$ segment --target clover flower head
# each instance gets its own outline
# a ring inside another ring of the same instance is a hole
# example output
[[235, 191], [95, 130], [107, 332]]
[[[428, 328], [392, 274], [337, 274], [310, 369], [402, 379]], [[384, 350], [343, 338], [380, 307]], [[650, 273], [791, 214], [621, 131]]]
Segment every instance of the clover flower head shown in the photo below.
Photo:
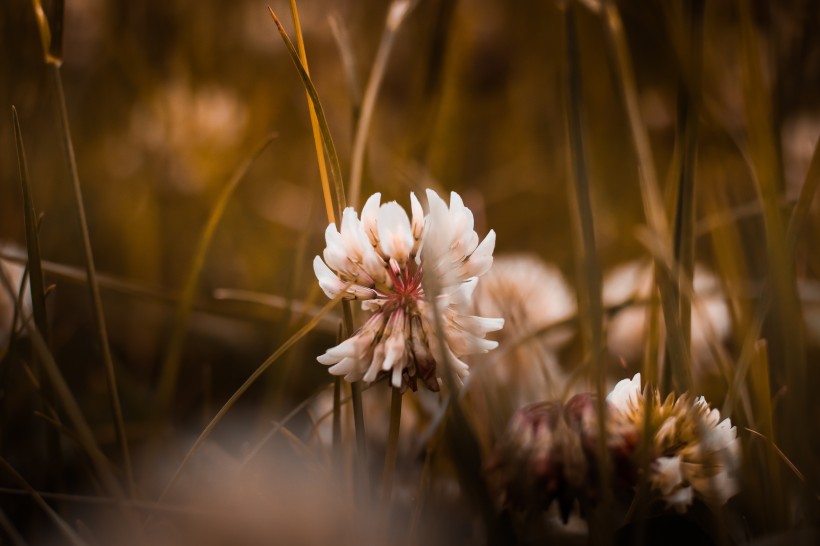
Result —
[[[314, 271], [325, 294], [332, 299], [341, 293], [345, 299], [361, 300], [363, 310], [373, 313], [357, 333], [317, 358], [320, 363], [331, 366], [329, 371], [350, 381], [374, 382], [381, 374], [389, 374], [392, 386], [415, 389], [418, 377], [431, 390], [439, 390], [437, 363], [438, 355], [446, 354], [460, 378], [469, 374], [469, 366], [458, 358], [465, 355], [488, 352], [497, 346], [497, 342], [484, 339], [485, 335], [502, 327], [504, 320], [468, 315], [468, 310], [477, 281], [492, 265], [495, 233], [491, 230], [481, 243], [473, 227], [473, 215], [456, 192], [451, 193], [449, 207], [433, 190], [427, 190], [429, 210], [426, 216], [418, 199], [411, 193], [411, 216], [396, 202], [380, 203], [380, 194], [376, 193], [367, 200], [359, 217], [353, 208], [344, 209], [340, 229], [331, 223], [325, 231], [326, 245], [322, 258], [314, 258]], [[442, 348], [434, 334], [435, 313], [440, 314], [444, 323], [444, 342]], [[433, 302], [425, 292], [424, 282], [427, 275], [440, 292]]]

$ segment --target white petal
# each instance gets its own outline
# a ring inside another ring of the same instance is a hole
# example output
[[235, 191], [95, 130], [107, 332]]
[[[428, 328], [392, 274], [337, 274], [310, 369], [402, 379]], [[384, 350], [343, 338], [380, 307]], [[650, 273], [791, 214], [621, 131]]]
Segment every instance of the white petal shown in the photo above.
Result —
[[678, 457], [659, 457], [652, 463], [652, 476], [651, 478], [652, 484], [662, 495], [669, 495], [683, 483], [683, 477], [681, 465], [681, 459]]
[[414, 242], [412, 253], [414, 255], [418, 253], [421, 243], [423, 235], [425, 222], [423, 210], [420, 203], [413, 192], [410, 193], [412, 218], [411, 225]]
[[379, 208], [381, 194], [377, 192], [368, 199], [362, 209], [361, 218], [361, 222], [364, 230], [370, 241], [372, 246], [377, 246], [379, 239], [377, 228], [377, 215]]
[[414, 244], [413, 234], [409, 219], [404, 209], [397, 202], [387, 202], [380, 207], [378, 213], [378, 230], [379, 240], [382, 252], [387, 256], [395, 259], [402, 264], [406, 263]]
[[496, 239], [496, 235], [494, 230], [490, 230], [487, 235], [481, 243], [462, 266], [461, 273], [462, 278], [481, 276], [489, 270], [493, 262], [493, 255]]
[[621, 412], [627, 412], [638, 405], [641, 394], [641, 374], [637, 373], [632, 379], [624, 379], [618, 382], [613, 389], [607, 396], [607, 401], [617, 410]]
[[339, 279], [333, 271], [323, 262], [319, 256], [315, 256], [313, 263], [314, 272], [318, 280], [320, 286], [328, 298], [334, 298], [338, 293], [344, 289], [345, 283]]

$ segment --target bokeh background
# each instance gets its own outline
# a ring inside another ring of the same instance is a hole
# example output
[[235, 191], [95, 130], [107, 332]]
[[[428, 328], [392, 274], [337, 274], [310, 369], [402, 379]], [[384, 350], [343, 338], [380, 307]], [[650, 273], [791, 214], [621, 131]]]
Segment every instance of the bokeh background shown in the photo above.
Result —
[[[63, 80], [97, 268], [108, 279], [103, 296], [130, 440], [137, 451], [201, 426], [254, 369], [300, 324], [301, 314], [261, 303], [214, 300], [214, 290], [228, 287], [322, 306], [309, 261], [322, 250], [326, 221], [304, 89], [263, 1], [144, 0], [140, 1], [67, 0], [65, 7]], [[573, 250], [561, 81], [561, 14], [556, 3], [479, 0], [421, 0], [399, 31], [377, 101], [367, 152], [363, 196], [376, 191], [407, 206], [407, 193], [429, 187], [458, 191], [476, 214], [478, 232], [497, 231], [497, 253], [528, 251], [554, 263], [573, 279]], [[716, 268], [714, 226], [731, 225], [748, 269], [742, 300], [754, 300], [766, 267], [763, 227], [746, 151], [748, 123], [743, 103], [738, 3], [724, 0], [706, 2], [699, 154], [696, 175], [697, 259]], [[82, 272], [82, 251], [54, 102], [30, 1], [6, 0], [0, 4], [0, 107], [19, 111], [36, 207], [43, 212], [40, 239], [43, 259]], [[600, 18], [587, 9], [578, 10], [589, 170], [599, 256], [605, 268], [647, 254], [634, 235], [644, 221], [636, 161]], [[820, 11], [812, 0], [750, 2], [762, 50], [783, 174], [781, 209], [788, 212], [800, 190], [820, 131]], [[381, 35], [389, 1], [307, 0], [298, 3], [310, 66], [346, 174], [357, 109]], [[669, 187], [681, 69], [681, 2], [618, 1], [636, 73], [640, 103], [661, 181]], [[106, 388], [86, 287], [64, 272], [46, 276], [57, 288], [49, 297], [53, 351], [106, 451], [116, 454]], [[234, 171], [272, 131], [278, 135], [250, 168], [229, 203], [203, 267], [172, 411], [159, 430], [152, 418], [154, 393], [173, 315], [171, 299], [180, 291], [210, 209]], [[232, 436], [231, 420], [263, 419], [304, 399], [326, 375], [313, 358], [337, 335], [334, 323], [322, 325], [240, 402], [241, 409], [215, 432], [218, 438]], [[31, 389], [19, 367], [4, 370], [2, 439], [6, 455], [34, 484], [46, 488], [57, 478], [29, 432], [39, 426], [27, 401]], [[5, 113], [0, 120], [0, 237], [9, 253], [26, 245], [11, 117]], [[814, 284], [820, 274], [820, 222], [815, 208], [798, 244], [797, 270], [804, 287], [808, 341], [818, 328]], [[269, 2], [291, 31], [286, 1]], [[335, 39], [329, 18], [337, 19], [343, 36]], [[124, 283], [145, 289], [136, 295], [121, 287]]]

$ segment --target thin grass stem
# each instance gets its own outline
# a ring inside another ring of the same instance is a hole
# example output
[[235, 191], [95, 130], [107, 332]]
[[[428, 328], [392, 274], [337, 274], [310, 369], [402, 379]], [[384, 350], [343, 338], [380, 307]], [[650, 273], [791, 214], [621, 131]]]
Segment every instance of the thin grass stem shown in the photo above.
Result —
[[570, 207], [572, 213], [576, 254], [576, 273], [578, 281], [579, 316], [585, 343], [585, 360], [590, 361], [596, 395], [596, 411], [599, 429], [597, 436], [597, 458], [602, 496], [601, 503], [603, 521], [598, 522], [596, 535], [606, 537], [610, 535], [613, 525], [610, 515], [612, 499], [610, 484], [611, 480], [605, 433], [606, 413], [606, 371], [602, 357], [604, 348], [603, 331], [604, 312], [602, 298], [602, 277], [598, 260], [583, 134], [584, 126], [582, 99], [581, 70], [575, 14], [575, 4], [569, 1], [564, 8], [564, 49], [565, 55], [564, 94], [564, 113], [565, 129], [568, 141], [568, 172]]
[[223, 188], [212, 208], [198, 240], [192, 261], [177, 304], [156, 393], [158, 415], [165, 415], [170, 409], [178, 380], [185, 336], [202, 270], [214, 236], [230, 200], [239, 184], [245, 177], [251, 166], [277, 136], [274, 132], [264, 139], [240, 165]]
[[73, 145], [59, 63], [47, 63], [53, 89], [55, 94], [64, 153], [72, 185], [82, 241], [84, 259], [94, 318], [101, 348], [114, 423], [129, 492], [133, 495], [134, 491], [133, 471], [117, 384], [115, 370], [109, 342], [105, 317], [99, 287], [82, 192]]
[[255, 382], [258, 378], [288, 350], [312, 330], [318, 323], [323, 315], [331, 310], [340, 300], [346, 291], [342, 290], [337, 296], [326, 304], [318, 315], [314, 317], [282, 345], [256, 369], [225, 403], [201, 433], [184, 457], [161, 494], [158, 500], [161, 501], [165, 498], [179, 478], [182, 471], [216, 426], [239, 399]]

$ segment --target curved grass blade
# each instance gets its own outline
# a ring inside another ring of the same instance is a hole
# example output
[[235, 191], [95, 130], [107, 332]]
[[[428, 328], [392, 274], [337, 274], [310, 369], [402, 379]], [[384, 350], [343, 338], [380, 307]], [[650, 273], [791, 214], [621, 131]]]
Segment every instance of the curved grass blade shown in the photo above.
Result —
[[[331, 195], [322, 141], [322, 137], [320, 128], [314, 105], [311, 99], [310, 94], [306, 91], [309, 113], [310, 118], [315, 150], [328, 222], [332, 224], [336, 222]], [[295, 0], [290, 0], [290, 7], [295, 30], [300, 61], [301, 61], [307, 74], [309, 75], [309, 70], [307, 58], [297, 6]]]
[[288, 350], [312, 330], [318, 324], [322, 317], [330, 311], [343, 297], [344, 289], [338, 295], [324, 306], [320, 312], [283, 344], [251, 374], [248, 378], [234, 393], [211, 420], [186, 454], [159, 498], [160, 502], [168, 494], [180, 476], [181, 472], [216, 426], [238, 400], [262, 374]]
[[177, 305], [157, 390], [157, 408], [161, 416], [169, 411], [178, 379], [185, 334], [201, 272], [214, 235], [230, 200], [238, 185], [243, 179], [254, 162], [277, 136], [275, 133], [270, 133], [242, 163], [233, 174], [216, 200], [201, 234]]
[[333, 183], [336, 195], [335, 209], [337, 222], [341, 220], [342, 211], [346, 204], [342, 175], [337, 153], [329, 129], [326, 117], [317, 92], [312, 82], [305, 66], [302, 62], [300, 56], [272, 8], [267, 7], [283, 40], [306, 90], [315, 109], [325, 151], [328, 155], [331, 179]]
[[51, 83], [55, 94], [64, 152], [72, 185], [77, 215], [80, 229], [92, 309], [103, 357], [106, 379], [118, 442], [130, 492], [134, 492], [133, 472], [113, 361], [108, 336], [106, 323], [96, 271], [82, 191], [75, 156], [59, 64], [50, 62], [47, 65], [51, 78]]

